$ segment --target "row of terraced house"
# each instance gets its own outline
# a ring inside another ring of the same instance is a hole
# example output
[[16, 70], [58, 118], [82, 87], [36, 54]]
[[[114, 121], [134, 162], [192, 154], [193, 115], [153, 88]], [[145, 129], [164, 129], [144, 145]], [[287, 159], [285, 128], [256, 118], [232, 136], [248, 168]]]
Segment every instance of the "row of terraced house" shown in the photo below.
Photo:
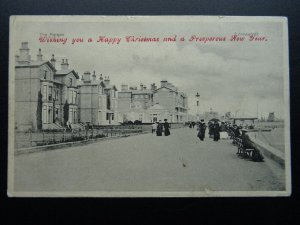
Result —
[[22, 42], [19, 54], [15, 56], [15, 129], [21, 131], [31, 130], [60, 129], [71, 123], [73, 128], [84, 128], [85, 124], [98, 125], [116, 125], [125, 122], [138, 120], [144, 123], [151, 123], [160, 120], [167, 119], [171, 122], [177, 123], [186, 122], [188, 109], [187, 96], [183, 93], [178, 91], [178, 88], [165, 80], [161, 80], [161, 86], [157, 87], [153, 83], [149, 89], [145, 86], [141, 84], [139, 89], [136, 87], [128, 87], [128, 85], [122, 85], [119, 92], [116, 86], [111, 84], [109, 76], [96, 75], [96, 72], [91, 73], [87, 71], [81, 76], [71, 68], [69, 66], [68, 59], [62, 59], [59, 67], [56, 62], [55, 55], [49, 60], [44, 60], [41, 49], [39, 48], [36, 60], [31, 60], [30, 50], [28, 46], [28, 42]]

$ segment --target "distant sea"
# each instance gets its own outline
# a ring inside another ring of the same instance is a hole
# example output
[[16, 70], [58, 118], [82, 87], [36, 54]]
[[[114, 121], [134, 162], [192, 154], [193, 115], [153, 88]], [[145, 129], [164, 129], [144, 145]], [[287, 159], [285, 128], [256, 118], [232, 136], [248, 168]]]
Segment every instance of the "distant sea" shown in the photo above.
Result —
[[271, 128], [273, 129], [269, 132], [258, 132], [256, 137], [260, 140], [273, 147], [283, 152], [284, 152], [285, 148], [284, 129], [284, 122], [259, 122], [255, 125], [258, 127], [267, 128]]

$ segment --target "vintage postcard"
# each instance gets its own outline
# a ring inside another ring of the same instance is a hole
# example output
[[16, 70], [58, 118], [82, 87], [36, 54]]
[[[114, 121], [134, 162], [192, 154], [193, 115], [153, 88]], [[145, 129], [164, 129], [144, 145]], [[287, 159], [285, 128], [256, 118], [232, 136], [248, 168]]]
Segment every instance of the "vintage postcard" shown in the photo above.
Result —
[[288, 38], [287, 19], [282, 17], [169, 16], [11, 16], [10, 22], [9, 65], [9, 133], [8, 196], [15, 197], [199, 197], [290, 196], [291, 188]]

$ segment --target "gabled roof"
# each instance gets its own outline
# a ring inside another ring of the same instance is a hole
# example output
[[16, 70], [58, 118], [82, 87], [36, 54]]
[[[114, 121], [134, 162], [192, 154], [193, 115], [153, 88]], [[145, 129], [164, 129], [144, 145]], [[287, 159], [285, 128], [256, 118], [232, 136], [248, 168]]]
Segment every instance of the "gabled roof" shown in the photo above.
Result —
[[161, 88], [157, 88], [157, 89], [153, 91], [156, 92], [161, 89], [165, 89], [164, 88], [169, 90], [173, 92], [178, 92], [168, 87], [159, 87]]
[[91, 80], [87, 82], [86, 80], [86, 82], [80, 79], [79, 81], [78, 79], [77, 85], [80, 86], [86, 85], [89, 86], [94, 86], [92, 85], [96, 86], [99, 85], [103, 87], [105, 87], [105, 85], [103, 81], [97, 80], [93, 81], [95, 80]]
[[30, 61], [29, 64], [16, 65], [15, 67], [17, 68], [28, 67], [39, 67], [45, 64], [46, 64], [54, 71], [56, 71], [55, 67], [53, 66], [51, 62], [47, 61], [43, 61], [45, 60], [41, 61]]
[[73, 73], [74, 77], [75, 76], [78, 80], [79, 78], [78, 74], [73, 70], [71, 69], [62, 69], [64, 70], [60, 70], [56, 71], [55, 75], [59, 76], [63, 76], [68, 74]]

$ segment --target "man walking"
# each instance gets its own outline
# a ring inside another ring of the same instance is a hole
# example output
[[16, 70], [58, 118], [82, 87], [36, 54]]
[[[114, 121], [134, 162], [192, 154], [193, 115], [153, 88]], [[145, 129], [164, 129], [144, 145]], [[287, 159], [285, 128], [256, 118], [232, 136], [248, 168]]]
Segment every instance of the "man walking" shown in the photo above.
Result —
[[207, 124], [205, 124], [203, 119], [201, 119], [201, 122], [199, 124], [198, 129], [197, 127], [198, 133], [197, 135], [200, 140], [203, 141], [205, 137], [206, 125]]

